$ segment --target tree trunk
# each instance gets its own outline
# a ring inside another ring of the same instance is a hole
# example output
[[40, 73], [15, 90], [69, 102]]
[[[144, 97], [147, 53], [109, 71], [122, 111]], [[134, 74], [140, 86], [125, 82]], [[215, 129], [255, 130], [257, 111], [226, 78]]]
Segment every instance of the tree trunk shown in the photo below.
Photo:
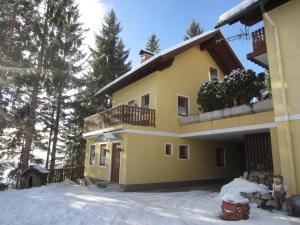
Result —
[[42, 30], [43, 30], [43, 34], [41, 42], [41, 49], [39, 53], [38, 60], [38, 72], [32, 76], [36, 76], [34, 78], [33, 90], [31, 96], [30, 105], [30, 109], [28, 121], [26, 121], [25, 130], [25, 146], [24, 151], [21, 152], [20, 163], [20, 170], [23, 171], [28, 167], [33, 137], [36, 119], [36, 112], [40, 82], [41, 76], [42, 78], [44, 59], [45, 51], [47, 43], [47, 39], [46, 38], [48, 35], [48, 21], [50, 16], [49, 9], [49, 5], [48, 3], [45, 15], [45, 19]]
[[50, 164], [50, 168], [51, 170], [54, 169], [55, 165], [56, 156], [57, 144], [59, 130], [59, 126], [61, 111], [62, 98], [63, 86], [63, 81], [61, 81], [58, 91], [58, 95], [56, 111], [56, 116], [54, 126], [54, 131], [52, 147], [51, 158]]
[[49, 136], [47, 151], [47, 155], [45, 167], [48, 169], [49, 159], [51, 149], [51, 145], [53, 132], [54, 118], [55, 108], [53, 105], [53, 108], [51, 116], [51, 124]]

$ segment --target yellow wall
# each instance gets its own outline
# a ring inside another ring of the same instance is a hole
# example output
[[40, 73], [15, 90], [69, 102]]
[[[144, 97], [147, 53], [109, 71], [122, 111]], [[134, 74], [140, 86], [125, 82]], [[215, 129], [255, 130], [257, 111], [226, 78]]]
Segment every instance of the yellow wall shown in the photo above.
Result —
[[[189, 97], [189, 113], [192, 115], [199, 113], [197, 101], [197, 93], [202, 84], [209, 79], [209, 66], [212, 66], [218, 70], [219, 79], [223, 79], [224, 75], [207, 51], [200, 51], [198, 46], [190, 49], [176, 56], [172, 66], [162, 71], [156, 72], [116, 92], [112, 96], [112, 101], [114, 106], [120, 104], [127, 104], [130, 99], [135, 99], [138, 105], [141, 106], [141, 96], [146, 93], [150, 93], [150, 108], [156, 109], [156, 130], [165, 131], [179, 132], [179, 118], [177, 115], [177, 94]], [[142, 126], [140, 129], [144, 129]]]
[[183, 125], [181, 127], [181, 133], [185, 133], [196, 132], [213, 130], [229, 128], [234, 127], [249, 126], [259, 124], [269, 123], [273, 123], [274, 114], [273, 111], [269, 111], [267, 112], [266, 112], [237, 116], [223, 119], [208, 121]]
[[[118, 141], [109, 141], [107, 142], [99, 141], [96, 139], [87, 139], [85, 157], [85, 165], [84, 176], [90, 177], [93, 178], [100, 180], [110, 181], [111, 179], [111, 166], [112, 144], [115, 143], [121, 143], [122, 148], [127, 148], [126, 134], [122, 134], [122, 140]], [[125, 183], [126, 175], [126, 156], [127, 155], [122, 152], [120, 154], [120, 181], [119, 179], [120, 184], [124, 184]], [[100, 145], [102, 144], [106, 144], [106, 148], [110, 150], [106, 154], [106, 161], [105, 166], [101, 166], [99, 165], [100, 155]], [[96, 146], [96, 161], [94, 165], [91, 165], [89, 161], [90, 161], [90, 145], [92, 145], [93, 144], [97, 145]]]
[[[299, 52], [300, 46], [299, 38], [300, 34], [300, 22], [299, 18], [300, 8], [300, 1], [296, 0], [292, 0], [268, 12], [269, 15], [277, 27], [278, 34], [267, 18], [266, 13], [264, 16], [268, 58], [270, 70], [272, 90], [274, 106], [275, 120], [282, 119], [284, 121], [278, 121], [277, 131], [279, 151], [282, 173], [292, 193], [300, 193], [300, 169], [299, 165], [300, 157], [299, 151], [300, 147], [300, 138], [299, 140], [300, 128], [299, 122], [300, 114], [300, 106], [299, 102], [300, 90], [299, 79], [300, 63], [300, 56]], [[287, 121], [283, 116], [292, 115], [296, 120]], [[281, 74], [279, 65], [282, 63], [282, 72]], [[278, 42], [276, 42], [276, 33], [278, 36]]]
[[[216, 153], [215, 148], [226, 146], [225, 144], [207, 141], [179, 138], [165, 137], [152, 135], [134, 134], [128, 134], [128, 144], [127, 149], [125, 149], [127, 157], [127, 167], [126, 184], [140, 184], [149, 183], [170, 182], [196, 180], [204, 180], [216, 178], [223, 178], [234, 177], [240, 175], [240, 169], [238, 149], [235, 147], [230, 146], [227, 150], [227, 166], [223, 168], [216, 167]], [[190, 156], [188, 160], [179, 160], [179, 144], [185, 144], [189, 145]], [[171, 143], [173, 146], [173, 156], [164, 156], [164, 149], [165, 143]]]

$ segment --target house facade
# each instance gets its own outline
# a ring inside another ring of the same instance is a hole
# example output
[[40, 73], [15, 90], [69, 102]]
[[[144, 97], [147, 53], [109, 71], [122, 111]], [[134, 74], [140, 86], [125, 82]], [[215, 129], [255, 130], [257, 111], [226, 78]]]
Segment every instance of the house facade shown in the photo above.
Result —
[[141, 51], [142, 58], [146, 60], [137, 67], [101, 89], [96, 96], [102, 94], [108, 94], [112, 96], [112, 109], [85, 118], [84, 136], [87, 140], [87, 145], [85, 161], [85, 176], [90, 182], [107, 181], [119, 183], [124, 190], [131, 191], [197, 183], [231, 178], [239, 176], [248, 168], [279, 172], [277, 134], [274, 119], [273, 105], [270, 101], [251, 108], [246, 106], [209, 113], [199, 114], [199, 106], [197, 102], [197, 93], [204, 82], [213, 78], [221, 79], [235, 69], [243, 67], [219, 30], [212, 30], [152, 56], [149, 52]]
[[249, 59], [268, 69], [270, 73], [274, 108], [274, 118], [276, 134], [278, 138], [278, 155], [277, 160], [278, 168], [277, 172], [283, 175], [291, 193], [300, 193], [300, 116], [300, 105], [299, 103], [300, 89], [299, 83], [300, 57], [299, 51], [300, 47], [299, 37], [300, 33], [300, 22], [299, 18], [300, 8], [300, 1], [296, 0], [259, 0], [257, 1], [246, 1], [238, 5], [221, 16], [217, 26], [218, 27], [228, 24], [232, 24], [239, 22], [247, 26], [251, 26], [259, 22], [263, 23], [262, 28], [252, 33], [253, 45], [253, 52], [247, 55]]

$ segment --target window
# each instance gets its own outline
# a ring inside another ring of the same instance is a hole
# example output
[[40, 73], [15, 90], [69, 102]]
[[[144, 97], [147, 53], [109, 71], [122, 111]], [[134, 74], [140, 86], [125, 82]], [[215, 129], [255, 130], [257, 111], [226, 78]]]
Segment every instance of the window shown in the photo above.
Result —
[[189, 154], [188, 147], [187, 145], [179, 145], [179, 159], [187, 159], [189, 158]]
[[171, 156], [172, 154], [172, 144], [165, 144], [165, 156]]
[[218, 80], [218, 72], [216, 68], [210, 67], [209, 76], [210, 76], [210, 80]]
[[99, 161], [101, 166], [104, 166], [106, 161], [106, 146], [107, 145], [103, 144], [101, 145], [100, 146], [100, 159]]
[[136, 106], [135, 100], [134, 99], [129, 101], [128, 100], [128, 105], [131, 106]]
[[96, 145], [90, 145], [90, 164], [93, 165], [95, 164], [96, 154], [95, 149], [96, 151]]
[[145, 108], [149, 108], [150, 106], [150, 95], [148, 94], [144, 95], [141, 97], [141, 107]]
[[178, 97], [177, 101], [178, 105], [178, 115], [181, 116], [188, 116], [188, 99], [187, 97], [179, 96]]
[[224, 167], [226, 163], [225, 162], [226, 159], [225, 154], [225, 149], [223, 148], [216, 148], [216, 163], [217, 167]]

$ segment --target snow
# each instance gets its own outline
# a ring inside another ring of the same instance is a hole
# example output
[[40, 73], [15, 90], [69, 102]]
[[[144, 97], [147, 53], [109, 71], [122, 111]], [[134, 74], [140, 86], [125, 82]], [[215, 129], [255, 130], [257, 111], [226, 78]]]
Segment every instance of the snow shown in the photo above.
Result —
[[49, 171], [40, 165], [38, 164], [34, 165], [30, 165], [41, 173], [49, 173]]
[[0, 192], [0, 225], [38, 225], [42, 224], [69, 225], [100, 225], [137, 225], [141, 224], [152, 225], [170, 224], [175, 225], [226, 225], [230, 224], [239, 225], [279, 225], [300, 224], [300, 219], [271, 213], [251, 206], [250, 219], [246, 221], [230, 222], [221, 220], [219, 216], [220, 208], [220, 201], [217, 197], [219, 193], [213, 193], [205, 191], [167, 192], [126, 193], [118, 192], [105, 192], [96, 188], [84, 187], [75, 184], [68, 180], [62, 183], [24, 190], [13, 190]]
[[260, 192], [261, 194], [265, 194], [269, 192], [270, 192], [266, 186], [262, 184], [258, 184], [253, 182], [248, 181], [242, 178], [235, 178], [233, 181], [223, 186], [221, 190], [220, 195], [221, 197], [226, 194], [231, 194], [240, 195], [240, 193], [251, 193]]
[[235, 203], [240, 203], [242, 204], [249, 203], [249, 200], [248, 199], [243, 197], [240, 195], [225, 193], [227, 194], [224, 194], [221, 198], [222, 201], [230, 202]]
[[259, 1], [260, 0], [245, 0], [243, 1], [231, 9], [224, 13], [219, 17], [219, 23], [223, 22], [229, 19], [235, 15], [246, 10], [248, 7]]

